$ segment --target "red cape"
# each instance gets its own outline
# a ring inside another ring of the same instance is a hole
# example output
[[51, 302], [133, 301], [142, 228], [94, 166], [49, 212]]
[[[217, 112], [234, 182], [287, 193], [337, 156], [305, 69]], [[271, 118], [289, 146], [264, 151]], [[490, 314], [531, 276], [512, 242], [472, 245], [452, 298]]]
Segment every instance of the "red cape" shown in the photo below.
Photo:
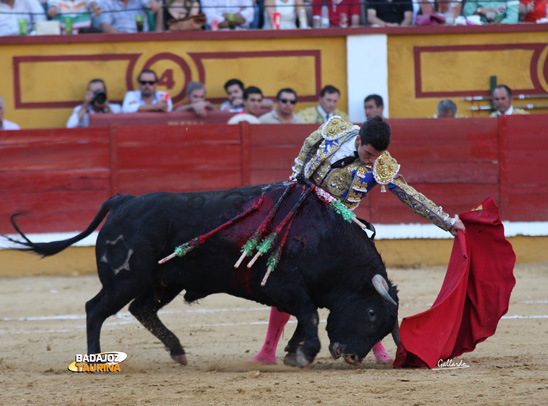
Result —
[[507, 312], [511, 292], [515, 284], [513, 272], [516, 257], [511, 245], [504, 235], [504, 229], [499, 216], [499, 210], [492, 197], [487, 199], [477, 209], [458, 215], [466, 227], [466, 232], [458, 235], [455, 239], [447, 272], [439, 294], [432, 307], [425, 312], [403, 319], [400, 328], [401, 340], [393, 367], [436, 367], [439, 361], [448, 360], [475, 349], [476, 345], [494, 334], [499, 320]]

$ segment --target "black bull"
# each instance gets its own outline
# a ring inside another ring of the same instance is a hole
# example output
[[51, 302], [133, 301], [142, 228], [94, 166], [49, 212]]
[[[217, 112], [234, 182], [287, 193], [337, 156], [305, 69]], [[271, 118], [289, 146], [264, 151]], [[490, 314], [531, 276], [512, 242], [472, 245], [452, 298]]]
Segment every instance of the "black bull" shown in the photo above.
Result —
[[[269, 213], [275, 215], [265, 231], [270, 232], [293, 210], [306, 187], [301, 184], [290, 188], [284, 199], [280, 199], [290, 183], [286, 182], [269, 185], [243, 187], [224, 191], [173, 194], [169, 193], [155, 193], [139, 196], [119, 195], [104, 202], [95, 218], [85, 231], [70, 239], [46, 243], [33, 243], [20, 231], [12, 218], [13, 225], [26, 241], [23, 248], [45, 256], [54, 255], [88, 235], [109, 215], [99, 233], [96, 245], [96, 259], [102, 290], [86, 304], [88, 353], [100, 353], [100, 331], [104, 321], [130, 302], [129, 310], [150, 332], [160, 339], [175, 360], [186, 365], [185, 352], [177, 337], [160, 321], [156, 313], [185, 289], [185, 301], [190, 302], [215, 293], [225, 293], [275, 307], [296, 317], [299, 324], [286, 350], [296, 355], [296, 364], [302, 367], [309, 365], [321, 348], [317, 328], [319, 320], [317, 308], [326, 308], [330, 311], [326, 327], [330, 341], [330, 350], [335, 359], [342, 355], [347, 362], [358, 365], [375, 343], [397, 328], [397, 289], [388, 281], [384, 264], [373, 243], [359, 226], [346, 221], [313, 193], [304, 198], [285, 228], [288, 232], [279, 262], [265, 284], [260, 286], [267, 270], [268, 251], [249, 269], [245, 260], [237, 269], [234, 264], [240, 256], [240, 249], [262, 224]], [[161, 265], [157, 262], [180, 245], [194, 239], [197, 247], [182, 257], [177, 257]], [[237, 220], [215, 233], [209, 233], [239, 215]], [[283, 244], [281, 233], [274, 242], [274, 248]], [[372, 279], [382, 280], [380, 291]]]

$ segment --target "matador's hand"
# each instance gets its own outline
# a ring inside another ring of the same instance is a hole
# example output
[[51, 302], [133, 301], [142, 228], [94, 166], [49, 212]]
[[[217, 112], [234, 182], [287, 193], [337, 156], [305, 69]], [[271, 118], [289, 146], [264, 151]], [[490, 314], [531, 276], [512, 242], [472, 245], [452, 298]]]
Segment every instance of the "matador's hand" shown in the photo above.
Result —
[[465, 227], [463, 223], [457, 216], [457, 220], [453, 226], [450, 230], [450, 233], [455, 236], [457, 236], [459, 231], [465, 232]]

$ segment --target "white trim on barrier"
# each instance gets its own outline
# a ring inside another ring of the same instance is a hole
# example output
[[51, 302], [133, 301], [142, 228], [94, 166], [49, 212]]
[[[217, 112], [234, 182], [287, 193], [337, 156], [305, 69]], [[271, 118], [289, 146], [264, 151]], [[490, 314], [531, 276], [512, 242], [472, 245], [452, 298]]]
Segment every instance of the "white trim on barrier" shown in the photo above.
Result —
[[[375, 224], [375, 228], [377, 233], [375, 239], [380, 240], [407, 239], [450, 239], [453, 237], [448, 233], [431, 224]], [[548, 236], [548, 222], [503, 222], [506, 237], [514, 237], [518, 236], [537, 237]], [[76, 235], [80, 232], [76, 232], [32, 234], [27, 236], [32, 242], [47, 242], [67, 239]], [[93, 232], [91, 235], [72, 245], [76, 247], [85, 247], [94, 246], [99, 232]], [[0, 250], [5, 249], [16, 248], [16, 245], [4, 239], [0, 238]], [[12, 234], [7, 237], [21, 240], [20, 236]]]

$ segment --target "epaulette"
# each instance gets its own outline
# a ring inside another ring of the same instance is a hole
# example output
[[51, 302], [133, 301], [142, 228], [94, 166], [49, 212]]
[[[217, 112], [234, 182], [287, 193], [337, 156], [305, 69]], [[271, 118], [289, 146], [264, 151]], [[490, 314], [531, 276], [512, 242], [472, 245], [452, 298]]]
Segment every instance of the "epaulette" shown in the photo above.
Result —
[[359, 127], [351, 123], [346, 121], [339, 116], [333, 116], [323, 125], [321, 129], [321, 133], [323, 138], [330, 141], [338, 139], [342, 137], [351, 132], [359, 131]]
[[393, 181], [393, 180], [399, 172], [400, 166], [394, 158], [390, 155], [388, 151], [386, 151], [375, 160], [373, 167], [373, 174], [374, 178], [377, 183], [382, 185], [386, 185]]

